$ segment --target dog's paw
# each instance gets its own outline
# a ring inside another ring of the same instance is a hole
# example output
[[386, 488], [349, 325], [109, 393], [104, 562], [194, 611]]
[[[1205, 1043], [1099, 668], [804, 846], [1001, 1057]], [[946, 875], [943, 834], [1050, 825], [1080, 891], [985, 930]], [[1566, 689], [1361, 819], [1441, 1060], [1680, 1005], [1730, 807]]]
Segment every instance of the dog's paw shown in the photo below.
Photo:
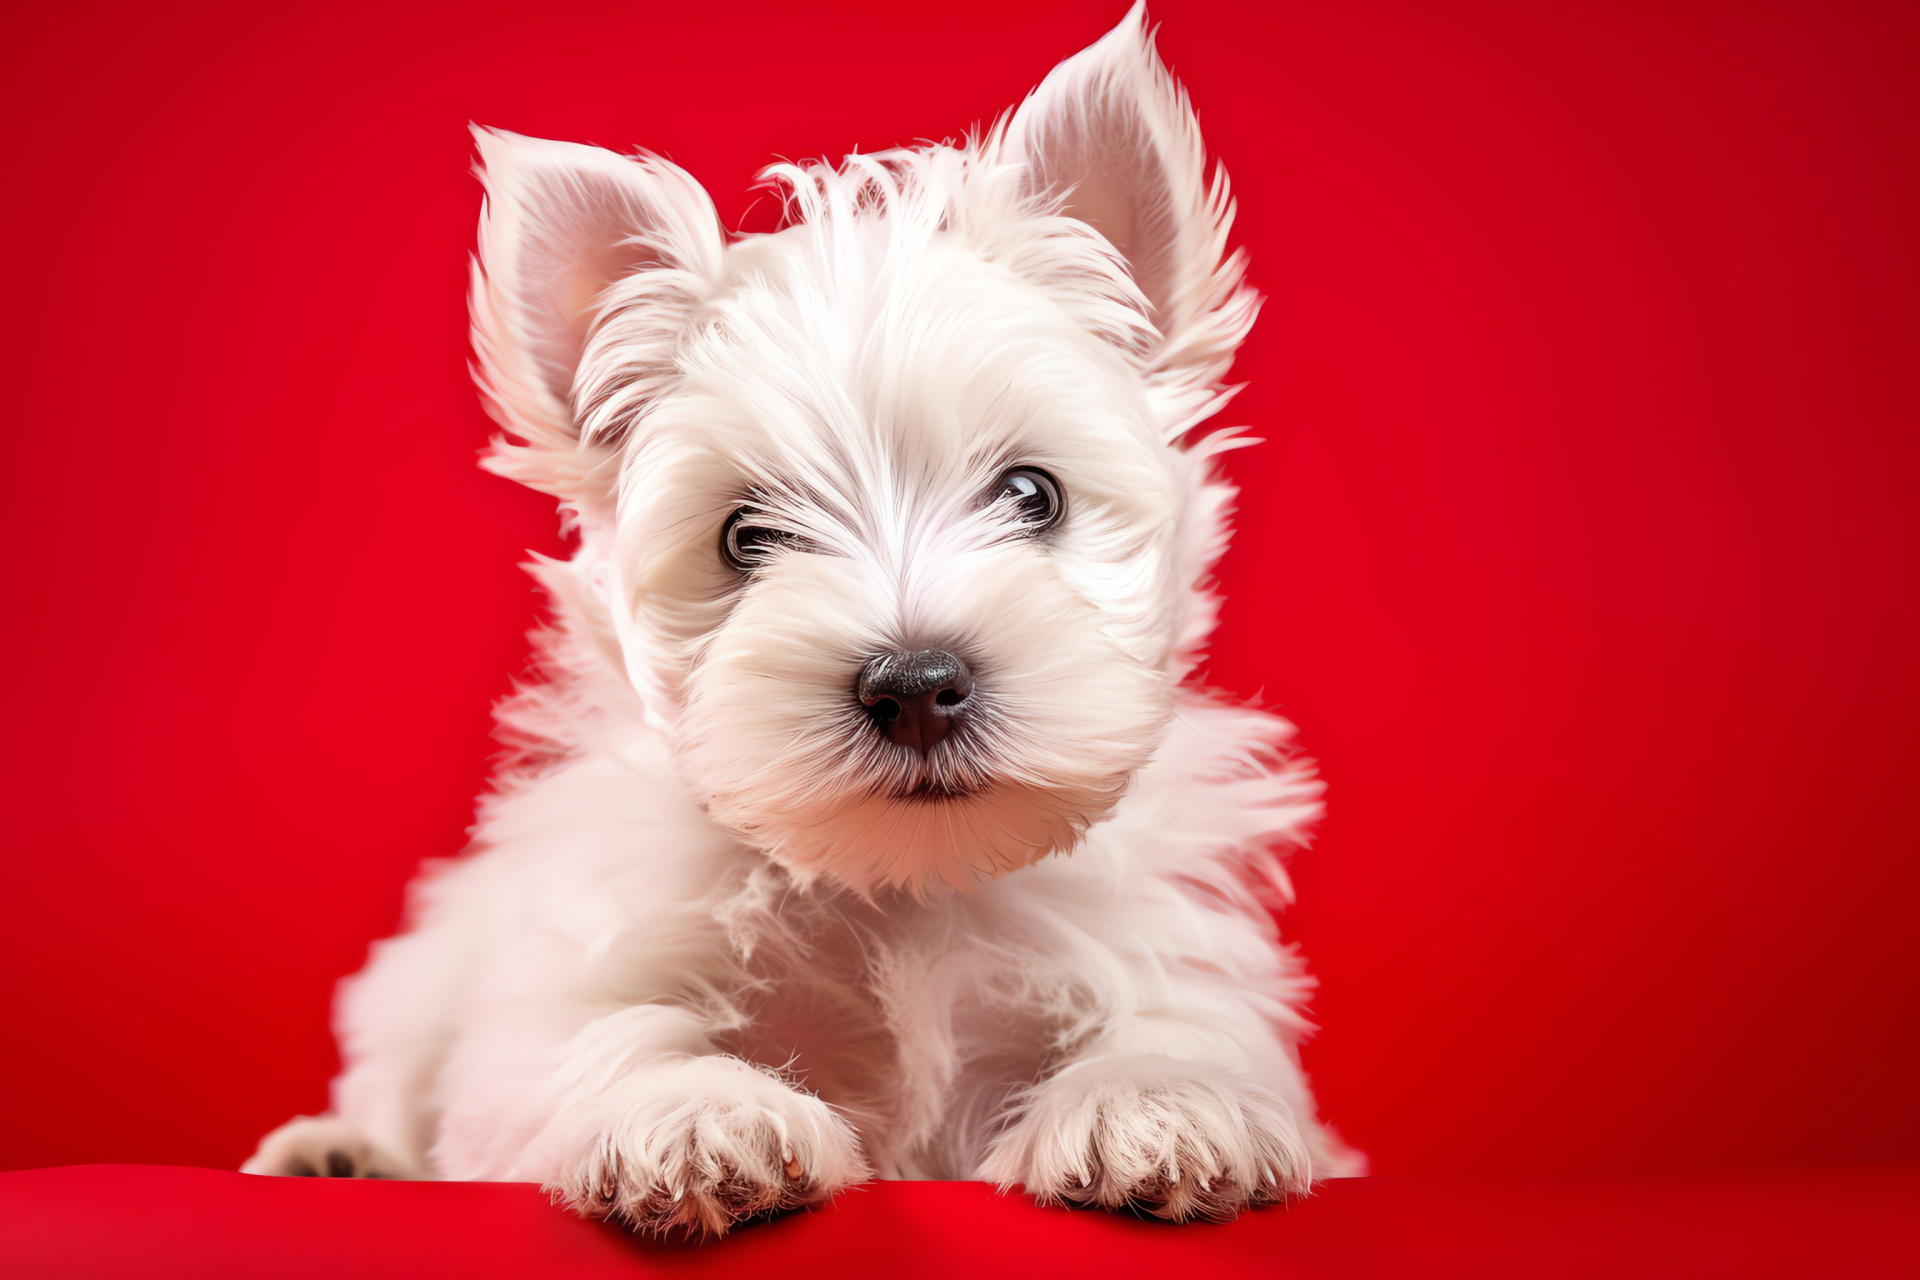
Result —
[[406, 1162], [377, 1146], [346, 1122], [335, 1117], [301, 1117], [289, 1122], [265, 1136], [253, 1156], [241, 1166], [241, 1172], [273, 1176], [389, 1178], [409, 1178], [420, 1176]]
[[1285, 1103], [1242, 1077], [1202, 1064], [1144, 1056], [1100, 1059], [1069, 1066], [1043, 1082], [1024, 1099], [1015, 1120], [990, 1151], [980, 1175], [1008, 1189], [1019, 1185], [1041, 1202], [1136, 1210], [1175, 1221], [1232, 1218], [1242, 1208], [1306, 1192], [1313, 1178], [1313, 1157]]
[[825, 1103], [768, 1072], [731, 1057], [704, 1057], [648, 1073], [640, 1082], [645, 1091], [630, 1104], [619, 1128], [600, 1137], [585, 1155], [548, 1183], [548, 1189], [580, 1213], [620, 1218], [644, 1232], [719, 1236], [742, 1219], [812, 1204], [870, 1176], [853, 1127]]

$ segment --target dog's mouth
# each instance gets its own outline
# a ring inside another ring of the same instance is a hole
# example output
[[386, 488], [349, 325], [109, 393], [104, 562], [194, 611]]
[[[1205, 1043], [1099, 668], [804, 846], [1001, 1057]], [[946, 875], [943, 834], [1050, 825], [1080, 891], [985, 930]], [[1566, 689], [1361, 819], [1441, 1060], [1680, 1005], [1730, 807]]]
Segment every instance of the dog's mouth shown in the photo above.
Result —
[[846, 728], [857, 747], [860, 771], [866, 774], [868, 794], [910, 805], [937, 805], [967, 801], [990, 791], [996, 779], [987, 759], [991, 738], [982, 738], [983, 717], [978, 709], [968, 717], [956, 717], [939, 740], [928, 747], [890, 742], [864, 707]]
[[986, 783], [966, 783], [928, 778], [923, 778], [908, 786], [897, 788], [890, 793], [890, 798], [909, 803], [929, 804], [970, 799], [988, 790]]

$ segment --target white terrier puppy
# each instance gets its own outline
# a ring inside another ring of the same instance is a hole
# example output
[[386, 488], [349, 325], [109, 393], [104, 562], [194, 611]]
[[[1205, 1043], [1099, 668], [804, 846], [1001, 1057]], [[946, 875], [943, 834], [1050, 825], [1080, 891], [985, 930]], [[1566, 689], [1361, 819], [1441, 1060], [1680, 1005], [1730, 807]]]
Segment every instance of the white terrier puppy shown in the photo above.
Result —
[[653, 1229], [720, 1233], [742, 1217], [817, 1201], [868, 1177], [986, 1179], [1049, 1201], [1138, 1208], [1169, 1218], [1224, 1217], [1357, 1166], [1319, 1121], [1296, 1054], [1310, 982], [1273, 922], [1291, 890], [1275, 854], [1317, 816], [1319, 788], [1277, 717], [1221, 703], [1186, 682], [1215, 617], [1207, 585], [1233, 494], [1213, 468], [1230, 435], [1194, 433], [1228, 398], [1220, 381], [1258, 309], [1238, 255], [1223, 256], [1232, 203], [1137, 8], [981, 138], [769, 171], [786, 187], [789, 224], [775, 234], [729, 237], [696, 181], [664, 160], [477, 129], [486, 199], [471, 298], [478, 381], [502, 427], [486, 465], [557, 497], [580, 537], [574, 558], [533, 567], [554, 602], [539, 681], [504, 703], [498, 719], [518, 754], [482, 802], [472, 851], [415, 886], [412, 924], [341, 989], [333, 1112], [273, 1132], [245, 1168], [261, 1173], [539, 1180], [576, 1208]]

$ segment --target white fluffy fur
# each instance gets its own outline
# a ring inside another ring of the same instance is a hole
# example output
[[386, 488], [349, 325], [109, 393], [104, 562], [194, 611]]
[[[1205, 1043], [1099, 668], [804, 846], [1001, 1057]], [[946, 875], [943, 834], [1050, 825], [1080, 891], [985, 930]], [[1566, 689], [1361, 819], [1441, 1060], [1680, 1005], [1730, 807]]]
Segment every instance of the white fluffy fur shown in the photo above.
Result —
[[[723, 1231], [739, 1217], [817, 1200], [866, 1177], [986, 1178], [1049, 1200], [1138, 1207], [1173, 1218], [1225, 1215], [1354, 1166], [1318, 1121], [1296, 1057], [1309, 981], [1272, 919], [1291, 891], [1275, 855], [1318, 814], [1318, 787], [1278, 718], [1211, 700], [1185, 682], [1214, 617], [1206, 585], [1232, 494], [1211, 468], [1227, 436], [1190, 433], [1225, 401], [1219, 381], [1257, 306], [1223, 247], [1231, 202], [1137, 9], [982, 138], [774, 171], [790, 198], [785, 230], [728, 240], [698, 184], [666, 161], [477, 130], [487, 197], [472, 296], [478, 381], [504, 429], [488, 465], [558, 496], [581, 536], [575, 557], [534, 567], [554, 602], [539, 677], [499, 710], [516, 757], [482, 803], [473, 849], [415, 886], [413, 924], [342, 988], [333, 1113], [270, 1134], [249, 1170], [539, 1180], [577, 1207], [659, 1230]], [[969, 722], [925, 758], [874, 733], [852, 693], [868, 657], [921, 646], [960, 651], [978, 676]], [[1065, 521], [1033, 538], [985, 498], [1003, 469], [1044, 466], [1068, 493]], [[801, 539], [743, 577], [718, 555], [721, 524], [743, 502]]]

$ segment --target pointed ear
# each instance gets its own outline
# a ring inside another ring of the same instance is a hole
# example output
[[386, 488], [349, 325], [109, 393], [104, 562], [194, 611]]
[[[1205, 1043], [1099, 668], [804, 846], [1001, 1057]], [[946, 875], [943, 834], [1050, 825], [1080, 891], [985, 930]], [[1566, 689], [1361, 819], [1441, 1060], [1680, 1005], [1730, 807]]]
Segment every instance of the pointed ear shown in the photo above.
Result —
[[610, 442], [597, 438], [576, 381], [591, 336], [618, 318], [624, 347], [619, 373], [645, 381], [647, 360], [669, 359], [680, 328], [718, 270], [726, 239], [710, 199], [690, 174], [654, 156], [623, 157], [597, 147], [537, 139], [475, 126], [480, 163], [475, 169], [486, 189], [469, 297], [477, 382], [494, 420], [524, 444], [495, 439], [488, 468], [571, 501], [593, 500], [605, 486]]
[[1060, 203], [1060, 211], [1093, 226], [1122, 254], [1166, 343], [1155, 363], [1161, 368], [1204, 366], [1217, 376], [1251, 323], [1257, 298], [1241, 286], [1241, 256], [1223, 257], [1233, 210], [1224, 170], [1216, 165], [1211, 185], [1206, 181], [1204, 148], [1196, 119], [1185, 94], [1156, 54], [1142, 4], [1137, 4], [1120, 24], [1094, 45], [1057, 66], [1021, 106], [1007, 127], [1002, 159], [1026, 167], [1022, 180], [1031, 194]]

